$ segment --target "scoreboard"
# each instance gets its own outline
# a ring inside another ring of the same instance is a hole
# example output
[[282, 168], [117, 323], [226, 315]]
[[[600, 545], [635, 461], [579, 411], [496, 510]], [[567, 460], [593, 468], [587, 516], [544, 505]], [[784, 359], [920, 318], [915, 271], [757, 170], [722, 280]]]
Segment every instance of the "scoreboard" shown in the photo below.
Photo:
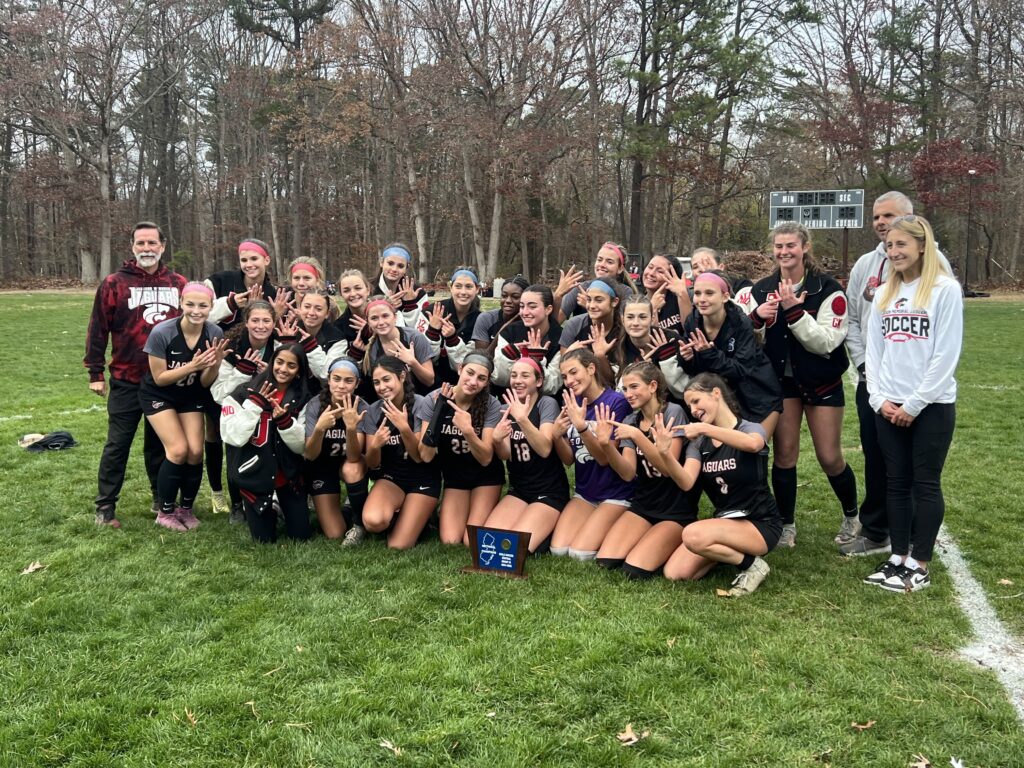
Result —
[[863, 227], [864, 189], [852, 190], [780, 191], [770, 192], [770, 205], [769, 228], [774, 228], [777, 224], [791, 221], [801, 223], [809, 229], [858, 229]]

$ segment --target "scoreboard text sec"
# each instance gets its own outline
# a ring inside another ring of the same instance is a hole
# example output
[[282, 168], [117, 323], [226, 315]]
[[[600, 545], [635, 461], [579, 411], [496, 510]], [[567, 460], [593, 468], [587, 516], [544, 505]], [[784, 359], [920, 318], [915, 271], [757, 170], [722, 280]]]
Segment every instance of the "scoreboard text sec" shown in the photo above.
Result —
[[855, 229], [863, 227], [864, 189], [851, 190], [774, 191], [770, 193], [770, 209], [769, 228], [774, 228], [777, 224], [790, 221], [801, 223], [809, 229]]

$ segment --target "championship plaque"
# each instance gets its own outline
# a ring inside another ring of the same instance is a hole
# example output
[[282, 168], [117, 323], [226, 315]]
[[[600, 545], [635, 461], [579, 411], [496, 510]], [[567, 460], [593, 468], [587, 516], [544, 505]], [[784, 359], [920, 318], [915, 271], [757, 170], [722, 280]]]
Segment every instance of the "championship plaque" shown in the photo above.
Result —
[[460, 570], [465, 573], [486, 573], [513, 578], [525, 578], [524, 569], [531, 533], [467, 525], [472, 564]]

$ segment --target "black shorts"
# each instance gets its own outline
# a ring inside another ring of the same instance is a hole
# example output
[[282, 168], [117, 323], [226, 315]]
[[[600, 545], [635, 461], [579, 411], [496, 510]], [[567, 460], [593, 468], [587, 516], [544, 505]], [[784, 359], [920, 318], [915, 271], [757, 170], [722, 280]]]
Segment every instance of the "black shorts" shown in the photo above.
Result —
[[675, 516], [668, 514], [653, 514], [641, 509], [634, 505], [628, 511], [653, 526], [661, 522], [673, 522], [685, 527], [687, 525], [697, 520], [696, 514], [692, 514], [685, 517]]
[[444, 487], [456, 490], [472, 490], [478, 487], [503, 486], [505, 482], [505, 476], [503, 463], [495, 457], [490, 465], [474, 472], [457, 472], [448, 467], [442, 467], [442, 476]]
[[340, 495], [341, 484], [340, 477], [340, 466], [334, 468], [312, 464], [308, 464], [304, 472], [305, 484], [311, 496], [328, 495]]
[[767, 545], [768, 552], [771, 552], [777, 545], [782, 533], [782, 526], [781, 519], [777, 518], [773, 518], [768, 520], [748, 520], [755, 526]]
[[204, 388], [200, 390], [184, 389], [181, 393], [172, 391], [175, 387], [159, 387], [143, 383], [139, 389], [139, 403], [144, 415], [149, 416], [165, 411], [172, 410], [179, 413], [206, 412], [210, 409], [213, 402], [209, 395], [209, 390]]
[[395, 485], [406, 494], [418, 494], [437, 498], [441, 497], [441, 482], [439, 477], [401, 477], [387, 472], [377, 471], [371, 471], [370, 476], [374, 481], [387, 480]]
[[527, 504], [531, 504], [538, 503], [547, 505], [561, 512], [568, 503], [569, 499], [568, 491], [562, 492], [549, 492], [538, 494], [523, 493], [514, 488], [510, 487], [506, 495], [516, 498], [523, 501]]
[[845, 407], [845, 396], [842, 377], [830, 385], [811, 389], [800, 385], [794, 377], [785, 376], [780, 382], [784, 399], [799, 399], [803, 405], [833, 407]]

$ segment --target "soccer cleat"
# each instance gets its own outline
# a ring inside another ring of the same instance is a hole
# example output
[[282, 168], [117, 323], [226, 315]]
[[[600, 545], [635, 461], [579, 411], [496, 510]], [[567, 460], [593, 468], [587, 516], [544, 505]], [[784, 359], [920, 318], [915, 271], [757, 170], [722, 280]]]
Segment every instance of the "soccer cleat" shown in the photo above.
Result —
[[113, 506], [105, 506], [97, 508], [95, 516], [95, 521], [97, 525], [105, 525], [117, 529], [121, 527], [121, 522], [115, 517], [115, 511]]
[[359, 545], [365, 537], [365, 530], [362, 526], [354, 525], [345, 533], [341, 546], [344, 547], [351, 547]]
[[841, 545], [854, 539], [860, 534], [861, 526], [857, 516], [852, 516], [848, 517], [844, 516], [841, 526], [834, 540], [837, 545]]
[[898, 567], [894, 573], [878, 585], [885, 590], [895, 592], [912, 592], [930, 587], [930, 575], [922, 568], [909, 568], [905, 564]]
[[863, 556], [888, 553], [891, 548], [888, 536], [881, 541], [876, 541], [871, 539], [860, 533], [851, 540], [838, 544], [839, 553], [845, 556]]
[[211, 509], [214, 514], [222, 514], [230, 512], [230, 505], [228, 501], [225, 497], [223, 491], [213, 491], [211, 494]]
[[761, 557], [755, 557], [753, 564], [747, 569], [739, 573], [733, 581], [727, 595], [733, 597], [742, 597], [755, 591], [765, 579], [771, 570], [768, 565]]
[[246, 520], [243, 503], [232, 504], [229, 520], [229, 524], [233, 525], [244, 524]]
[[795, 524], [783, 524], [782, 531], [776, 548], [789, 548], [791, 549], [795, 547], [796, 533], [796, 528]]
[[863, 579], [863, 583], [871, 585], [880, 585], [887, 579], [896, 573], [901, 566], [901, 564], [893, 562], [887, 559], [878, 565], [874, 571], [868, 576]]
[[158, 525], [177, 532], [186, 532], [188, 529], [181, 521], [174, 512], [170, 513], [160, 512], [157, 516], [155, 522]]
[[186, 529], [190, 530], [196, 528], [201, 524], [191, 508], [176, 507], [174, 514]]

